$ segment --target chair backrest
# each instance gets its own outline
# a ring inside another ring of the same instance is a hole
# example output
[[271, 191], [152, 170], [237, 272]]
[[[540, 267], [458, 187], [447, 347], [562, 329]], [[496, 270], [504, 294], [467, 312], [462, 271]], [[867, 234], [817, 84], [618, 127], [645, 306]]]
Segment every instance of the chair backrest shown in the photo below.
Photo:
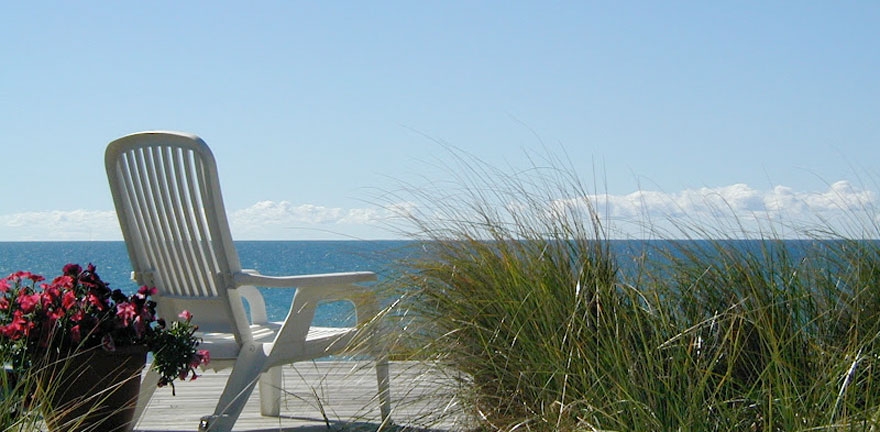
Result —
[[237, 342], [250, 338], [244, 307], [234, 288], [232, 274], [241, 270], [239, 260], [233, 244], [222, 199], [215, 160], [208, 146], [197, 136], [181, 132], [137, 132], [118, 139], [108, 145], [105, 155], [105, 164], [113, 198], [136, 280], [141, 285], [155, 286], [158, 290], [158, 313], [167, 319], [176, 319], [177, 314], [185, 308], [194, 314], [202, 331], [234, 333]]

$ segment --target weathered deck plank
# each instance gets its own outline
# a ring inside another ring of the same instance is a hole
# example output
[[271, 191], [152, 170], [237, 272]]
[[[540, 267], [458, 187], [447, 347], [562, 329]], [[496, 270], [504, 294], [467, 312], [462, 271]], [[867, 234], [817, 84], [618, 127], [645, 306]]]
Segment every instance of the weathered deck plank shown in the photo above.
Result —
[[[350, 361], [321, 361], [300, 363], [284, 367], [284, 394], [280, 417], [264, 417], [260, 415], [258, 389], [254, 391], [233, 430], [254, 432], [283, 431], [310, 432], [333, 430], [375, 430], [380, 423], [375, 372], [371, 363]], [[410, 430], [443, 431], [461, 430], [463, 419], [447, 387], [453, 381], [437, 370], [417, 363], [395, 362], [391, 366], [392, 417], [396, 425], [403, 426]], [[170, 388], [158, 389], [135, 430], [143, 432], [174, 431], [196, 431], [201, 417], [212, 413], [228, 375], [227, 370], [217, 373], [209, 371], [193, 382], [177, 384], [177, 396], [172, 396]]]

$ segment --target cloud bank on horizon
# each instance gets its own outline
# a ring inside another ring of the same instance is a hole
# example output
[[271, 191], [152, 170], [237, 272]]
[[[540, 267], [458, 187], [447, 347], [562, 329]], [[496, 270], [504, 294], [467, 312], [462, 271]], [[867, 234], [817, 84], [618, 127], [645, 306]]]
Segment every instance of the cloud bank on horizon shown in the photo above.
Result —
[[825, 191], [797, 191], [792, 188], [778, 185], [768, 190], [759, 190], [742, 183], [722, 187], [690, 189], [675, 193], [640, 191], [625, 195], [599, 195], [591, 197], [599, 213], [611, 222], [611, 236], [628, 238], [700, 236], [764, 237], [768, 236], [785, 238], [827, 234], [860, 238], [876, 238], [880, 215], [877, 211], [877, 196], [874, 191], [857, 187], [848, 181], [842, 180], [829, 185]]
[[[612, 238], [651, 238], [664, 235], [674, 236], [681, 227], [700, 227], [708, 234], [741, 236], [743, 229], [758, 234], [772, 228], [775, 236], [790, 237], [790, 227], [826, 229], [851, 237], [877, 237], [880, 214], [877, 210], [878, 196], [874, 191], [856, 186], [844, 179], [831, 184], [823, 191], [800, 191], [784, 186], [761, 190], [742, 184], [667, 192], [643, 190], [624, 195], [600, 194], [588, 197], [599, 213]], [[395, 239], [406, 238], [407, 224], [401, 216], [418, 207], [418, 203], [404, 202], [391, 205], [347, 208], [264, 200], [242, 209], [227, 209], [233, 237], [237, 240], [284, 240]], [[0, 215], [0, 241], [62, 241], [121, 240], [121, 234], [114, 211], [76, 209], [17, 213]], [[584, 201], [574, 197], [562, 197], [547, 206], [575, 205]], [[852, 232], [864, 229], [868, 232]]]

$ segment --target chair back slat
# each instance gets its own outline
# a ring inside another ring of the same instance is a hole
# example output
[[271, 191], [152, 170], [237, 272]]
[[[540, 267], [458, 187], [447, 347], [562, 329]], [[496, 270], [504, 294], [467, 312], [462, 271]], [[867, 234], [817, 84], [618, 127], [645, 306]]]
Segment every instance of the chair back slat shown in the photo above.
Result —
[[[199, 316], [199, 324], [204, 330], [236, 332], [234, 322], [245, 316], [241, 300], [230, 289], [231, 274], [241, 270], [238, 257], [233, 246], [220, 191], [215, 161], [207, 145], [199, 137], [179, 133], [145, 132], [120, 138], [108, 146], [105, 160], [117, 213], [138, 283], [157, 287], [163, 300], [158, 302], [160, 314], [178, 313], [181, 308], [204, 309], [211, 317]], [[225, 305], [225, 313], [218, 313], [216, 305]]]
[[[200, 194], [196, 187], [198, 178], [194, 173], [197, 169], [199, 159], [192, 159], [192, 155], [179, 151], [170, 158], [166, 159], [166, 164], [171, 165], [165, 169], [178, 174], [169, 178], [176, 180], [172, 189], [172, 208], [177, 210], [174, 215], [180, 231], [178, 235], [185, 240], [181, 251], [188, 262], [192, 263], [189, 267], [201, 269], [219, 268], [216, 257], [208, 246], [211, 242], [202, 240], [211, 238], [205, 222], [205, 213], [195, 209], [203, 209], [204, 205], [199, 198]], [[203, 271], [197, 271], [189, 274], [189, 280], [181, 286], [200, 287], [207, 287], [212, 286], [213, 281], [210, 275]], [[198, 292], [192, 291], [187, 295], [209, 295], [204, 291]]]

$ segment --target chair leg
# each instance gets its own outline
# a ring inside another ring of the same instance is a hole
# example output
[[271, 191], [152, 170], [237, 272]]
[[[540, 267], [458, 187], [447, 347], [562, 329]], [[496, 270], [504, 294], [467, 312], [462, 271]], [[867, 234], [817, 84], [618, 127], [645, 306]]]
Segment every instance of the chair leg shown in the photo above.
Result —
[[388, 356], [384, 354], [376, 358], [376, 370], [378, 385], [378, 395], [382, 420], [383, 425], [390, 422], [391, 409], [390, 392], [390, 386], [389, 367]]
[[141, 382], [141, 385], [133, 419], [133, 424], [136, 424], [145, 410], [147, 405], [158, 385], [160, 378], [159, 374], [150, 367]]
[[241, 350], [223, 391], [217, 404], [213, 415], [203, 417], [198, 431], [223, 432], [229, 432], [233, 427], [260, 377], [266, 358], [262, 353], [262, 349], [247, 345]]
[[280, 416], [280, 408], [282, 381], [282, 366], [277, 366], [271, 368], [260, 376], [259, 392], [261, 407], [261, 415], [277, 417]]

